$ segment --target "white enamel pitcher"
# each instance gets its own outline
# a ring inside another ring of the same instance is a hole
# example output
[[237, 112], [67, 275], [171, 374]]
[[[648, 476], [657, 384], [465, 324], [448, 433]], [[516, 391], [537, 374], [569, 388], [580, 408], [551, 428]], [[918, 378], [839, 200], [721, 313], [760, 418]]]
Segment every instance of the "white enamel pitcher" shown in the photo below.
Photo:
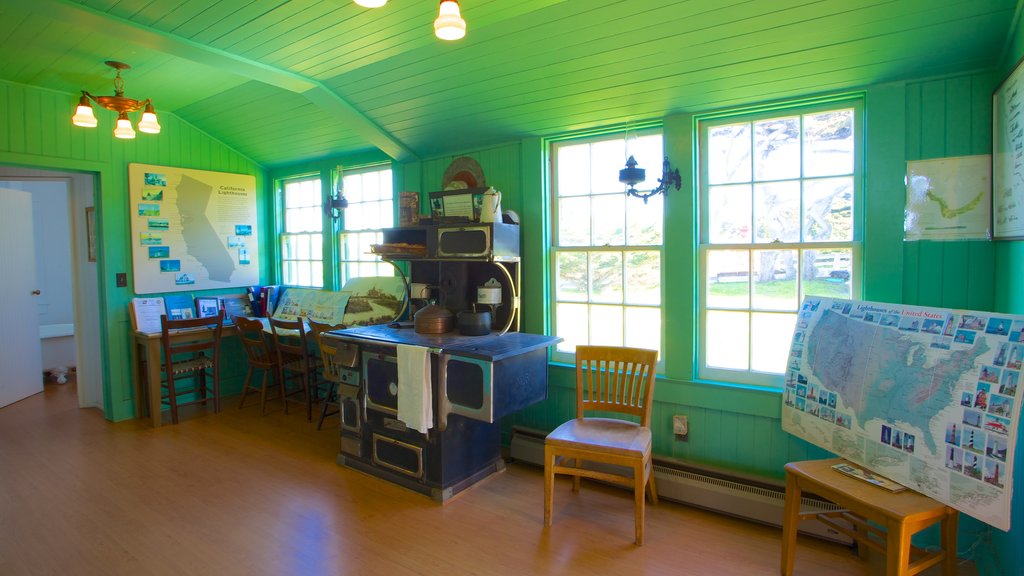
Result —
[[500, 202], [501, 200], [501, 193], [492, 187], [483, 193], [480, 218], [480, 222], [485, 223], [501, 222], [502, 218], [502, 214]]

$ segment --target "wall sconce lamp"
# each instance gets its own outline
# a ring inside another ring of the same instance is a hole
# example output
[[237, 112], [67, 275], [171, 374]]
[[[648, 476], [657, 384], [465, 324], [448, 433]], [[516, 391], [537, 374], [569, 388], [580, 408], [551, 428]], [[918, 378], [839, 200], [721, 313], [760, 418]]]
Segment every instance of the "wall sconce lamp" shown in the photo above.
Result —
[[338, 166], [336, 170], [336, 178], [335, 193], [328, 197], [327, 201], [324, 205], [324, 212], [334, 221], [340, 219], [343, 211], [347, 208], [349, 204], [343, 193], [343, 176], [342, 167]]
[[619, 181], [630, 187], [625, 191], [628, 195], [643, 199], [644, 203], [652, 196], [661, 193], [666, 193], [670, 186], [674, 184], [676, 190], [681, 189], [681, 177], [678, 169], [672, 169], [667, 155], [663, 163], [663, 175], [658, 181], [658, 186], [647, 192], [642, 192], [635, 189], [635, 184], [645, 181], [645, 169], [637, 167], [637, 162], [631, 154], [626, 163], [626, 168], [619, 171]]
[[130, 65], [115, 61], [106, 61], [105, 64], [117, 70], [114, 82], [115, 96], [95, 96], [83, 90], [71, 122], [76, 126], [91, 128], [96, 127], [98, 123], [93, 111], [90, 100], [103, 107], [118, 113], [114, 134], [116, 138], [127, 139], [132, 139], [136, 136], [127, 113], [145, 109], [138, 124], [139, 131], [155, 134], [159, 133], [161, 129], [157, 119], [153, 105], [149, 98], [142, 101], [124, 97], [124, 82], [121, 76], [121, 70], [130, 69]]

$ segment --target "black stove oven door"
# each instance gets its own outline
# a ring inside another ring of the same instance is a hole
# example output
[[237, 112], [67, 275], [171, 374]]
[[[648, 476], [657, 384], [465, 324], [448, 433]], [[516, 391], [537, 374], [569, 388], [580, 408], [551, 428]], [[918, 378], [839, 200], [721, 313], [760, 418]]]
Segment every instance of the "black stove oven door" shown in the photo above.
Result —
[[438, 373], [442, 422], [446, 419], [447, 414], [457, 414], [471, 419], [489, 423], [494, 423], [493, 400], [493, 362], [469, 357], [440, 354]]
[[398, 373], [397, 358], [394, 354], [395, 349], [391, 348], [392, 355], [376, 351], [364, 351], [362, 360], [365, 390], [365, 400], [367, 409], [375, 410], [392, 415], [397, 415], [398, 405]]

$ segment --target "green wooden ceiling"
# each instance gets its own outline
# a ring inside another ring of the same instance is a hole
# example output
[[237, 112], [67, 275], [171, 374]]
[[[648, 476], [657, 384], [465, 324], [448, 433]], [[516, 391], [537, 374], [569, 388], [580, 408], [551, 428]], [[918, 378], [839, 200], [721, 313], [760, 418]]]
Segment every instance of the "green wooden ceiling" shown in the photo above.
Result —
[[0, 0], [0, 79], [68, 92], [69, 112], [81, 88], [96, 94], [111, 94], [113, 72], [103, 61], [122, 60], [134, 67], [124, 73], [127, 97], [152, 98], [159, 112], [171, 112], [268, 167], [377, 149], [400, 160], [431, 157], [528, 137], [659, 118], [669, 113], [702, 111], [895, 81], [995, 68], [1004, 53], [1021, 0], [461, 0], [468, 36], [457, 42], [438, 41], [431, 32], [437, 0], [392, 0], [384, 8], [369, 10], [345, 0]]

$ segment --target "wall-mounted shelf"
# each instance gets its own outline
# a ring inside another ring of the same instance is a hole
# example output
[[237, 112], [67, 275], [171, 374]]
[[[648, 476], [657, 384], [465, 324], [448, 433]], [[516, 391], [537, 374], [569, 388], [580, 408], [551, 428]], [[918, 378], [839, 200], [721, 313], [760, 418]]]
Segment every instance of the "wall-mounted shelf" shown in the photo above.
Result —
[[512, 261], [519, 260], [519, 226], [511, 224], [466, 222], [461, 224], [451, 224], [390, 228], [383, 230], [383, 242], [375, 248], [375, 252], [385, 258], [400, 260], [426, 259], [433, 260]]

